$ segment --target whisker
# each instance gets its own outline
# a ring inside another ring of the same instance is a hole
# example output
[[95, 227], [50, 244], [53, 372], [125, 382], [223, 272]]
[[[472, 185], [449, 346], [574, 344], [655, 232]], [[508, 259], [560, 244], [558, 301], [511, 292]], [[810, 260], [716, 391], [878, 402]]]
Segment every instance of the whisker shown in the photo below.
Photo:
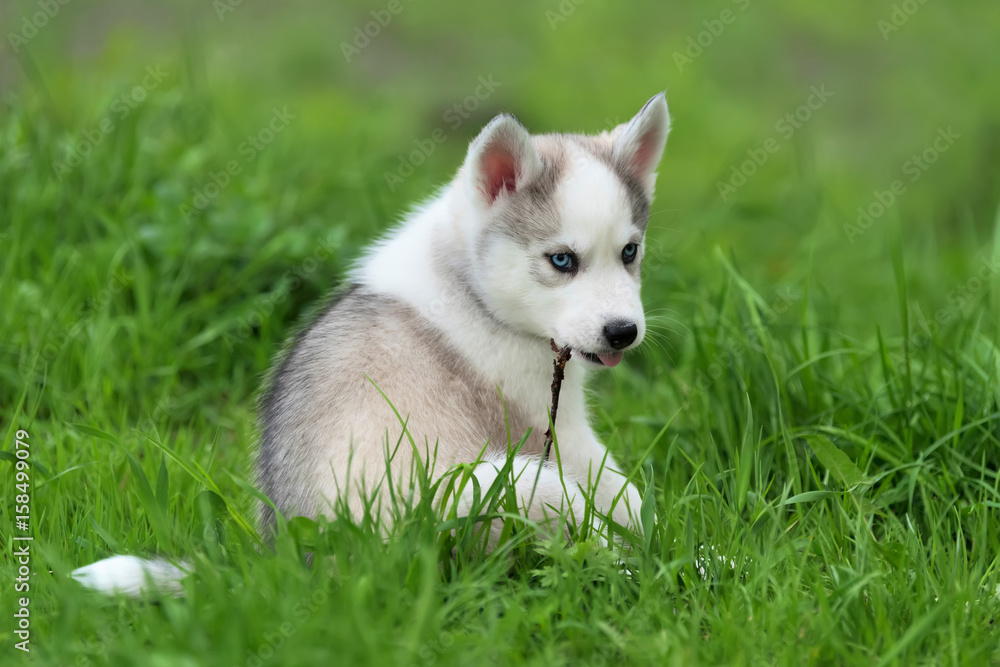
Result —
[[653, 327], [667, 328], [669, 330], [676, 331], [666, 325], [670, 324], [676, 324], [689, 334], [691, 333], [691, 329], [683, 322], [675, 318], [659, 317], [654, 316], [653, 318], [648, 317], [646, 318], [647, 326], [648, 327], [652, 324]]

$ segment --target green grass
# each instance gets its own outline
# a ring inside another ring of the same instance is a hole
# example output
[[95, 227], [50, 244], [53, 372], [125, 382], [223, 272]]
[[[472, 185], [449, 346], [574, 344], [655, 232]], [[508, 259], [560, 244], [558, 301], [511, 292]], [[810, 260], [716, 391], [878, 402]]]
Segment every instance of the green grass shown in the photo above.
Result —
[[[989, 2], [927, 3], [884, 40], [877, 22], [892, 15], [892, 3], [860, 7], [796, 2], [697, 5], [583, 3], [551, 29], [556, 3], [512, 3], [487, 15], [474, 5], [410, 3], [348, 64], [338, 45], [385, 3], [240, 5], [220, 21], [210, 4], [105, 2], [66, 4], [24, 48], [0, 62], [0, 436], [2, 616], [0, 662], [49, 665], [544, 664], [1000, 665], [1000, 386], [998, 236], [1000, 116], [1000, 54], [993, 45], [1000, 21]], [[567, 544], [542, 540], [520, 525], [497, 553], [483, 556], [468, 528], [452, 533], [426, 503], [411, 508], [387, 541], [369, 524], [292, 522], [271, 551], [259, 552], [247, 527], [256, 395], [271, 361], [368, 242], [457, 169], [469, 139], [497, 111], [514, 110], [533, 131], [597, 131], [629, 117], [653, 93], [666, 87], [675, 125], [660, 173], [644, 271], [652, 340], [623, 366], [595, 381], [594, 424], [620, 460], [641, 470], [659, 521], [623, 558], [591, 537]], [[112, 600], [83, 591], [67, 572], [116, 552], [192, 559], [196, 570], [182, 599]], [[14, 650], [15, 441], [18, 428], [31, 434], [31, 655]], [[772, 136], [780, 147], [735, 194], [723, 201], [717, 184]], [[906, 179], [906, 192], [854, 242], [845, 228], [896, 179]], [[390, 189], [384, 174], [440, 126], [447, 139], [401, 183]], [[737, 17], [693, 62], [679, 69], [673, 56], [728, 7]], [[834, 95], [786, 140], [776, 124], [824, 83]], [[80, 163], [58, 177], [53, 166], [107, 117], [115, 125]], [[444, 115], [491, 74], [502, 85], [453, 129]], [[904, 165], [950, 126], [960, 137], [913, 181]], [[296, 118], [251, 158], [240, 146], [285, 106]], [[241, 168], [219, 194], [185, 218], [186, 209], [230, 160]], [[115, 104], [159, 64], [166, 74], [127, 114]], [[708, 546], [735, 562], [699, 577], [695, 558]], [[38, 6], [24, 1], [2, 11], [12, 31]]]

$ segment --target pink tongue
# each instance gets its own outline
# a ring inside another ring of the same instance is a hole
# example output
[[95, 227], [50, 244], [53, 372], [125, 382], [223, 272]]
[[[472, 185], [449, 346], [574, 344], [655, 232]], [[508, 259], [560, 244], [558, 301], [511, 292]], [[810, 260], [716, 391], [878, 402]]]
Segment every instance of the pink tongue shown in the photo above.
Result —
[[609, 367], [613, 367], [617, 365], [622, 359], [624, 353], [618, 352], [620, 353], [608, 354], [597, 354], [598, 357], [605, 366]]

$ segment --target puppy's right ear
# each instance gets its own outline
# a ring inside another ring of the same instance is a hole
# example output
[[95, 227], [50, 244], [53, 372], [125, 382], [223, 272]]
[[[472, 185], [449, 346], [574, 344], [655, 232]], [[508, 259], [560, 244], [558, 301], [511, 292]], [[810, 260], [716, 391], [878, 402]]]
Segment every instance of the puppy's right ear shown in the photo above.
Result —
[[517, 192], [533, 181], [542, 171], [541, 159], [527, 131], [516, 118], [508, 114], [501, 114], [492, 120], [471, 143], [466, 160], [466, 165], [471, 184], [481, 201], [488, 206], [507, 194]]
[[656, 169], [663, 153], [670, 128], [670, 117], [664, 93], [661, 92], [650, 99], [632, 120], [614, 129], [611, 135], [615, 138], [614, 156], [619, 165], [642, 183], [649, 199], [653, 197], [656, 178]]

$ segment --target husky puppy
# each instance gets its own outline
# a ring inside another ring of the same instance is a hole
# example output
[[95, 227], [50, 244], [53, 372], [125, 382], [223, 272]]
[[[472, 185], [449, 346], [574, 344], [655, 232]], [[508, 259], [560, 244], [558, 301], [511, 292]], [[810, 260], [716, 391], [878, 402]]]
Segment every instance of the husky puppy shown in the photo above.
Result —
[[[455, 178], [370, 250], [351, 271], [347, 286], [317, 321], [300, 335], [273, 375], [261, 409], [263, 432], [257, 463], [258, 483], [284, 516], [317, 516], [341, 499], [359, 517], [366, 497], [383, 489], [382, 516], [388, 521], [386, 484], [407, 485], [415, 457], [428, 458], [438, 474], [461, 462], [473, 464], [481, 489], [488, 489], [507, 459], [509, 446], [533, 431], [513, 463], [520, 511], [539, 523], [560, 512], [582, 520], [585, 493], [590, 486], [597, 511], [624, 525], [636, 525], [641, 497], [608, 454], [589, 424], [584, 384], [590, 372], [614, 366], [644, 339], [645, 323], [639, 288], [645, 234], [658, 166], [669, 130], [669, 113], [663, 93], [651, 98], [631, 121], [595, 136], [572, 134], [531, 135], [511, 114], [496, 116], [473, 141]], [[558, 449], [547, 463], [541, 460], [551, 394], [553, 354], [549, 339], [574, 351], [562, 384], [556, 434]], [[471, 483], [458, 498], [458, 514], [472, 506]], [[265, 527], [274, 523], [273, 509], [261, 512]]]
[[[640, 271], [657, 167], [669, 132], [669, 113], [663, 93], [652, 97], [632, 120], [600, 135], [555, 134], [532, 136], [511, 114], [495, 117], [470, 145], [466, 160], [452, 181], [374, 247], [352, 270], [348, 285], [320, 318], [301, 334], [274, 373], [261, 407], [263, 434], [257, 461], [258, 483], [283, 516], [318, 516], [343, 500], [356, 518], [364, 514], [364, 500], [375, 493], [384, 526], [392, 519], [385, 485], [408, 489], [416, 456], [440, 473], [457, 464], [472, 464], [481, 489], [488, 489], [508, 460], [509, 447], [531, 429], [531, 435], [514, 458], [512, 470], [520, 511], [543, 527], [559, 516], [581, 523], [587, 494], [593, 495], [596, 511], [624, 526], [637, 527], [641, 497], [598, 440], [589, 423], [584, 386], [589, 372], [615, 366], [644, 339], [645, 324], [640, 295]], [[117, 555], [74, 571], [72, 576], [86, 586], [110, 593], [139, 595], [153, 587], [176, 594], [189, 566]], [[561, 388], [553, 461], [542, 461], [543, 435], [549, 424], [553, 355], [549, 340], [573, 350]], [[475, 504], [472, 485], [467, 483], [450, 510], [466, 517]], [[274, 525], [274, 511], [261, 511], [264, 530]], [[488, 544], [496, 545], [501, 526], [491, 525]]]

